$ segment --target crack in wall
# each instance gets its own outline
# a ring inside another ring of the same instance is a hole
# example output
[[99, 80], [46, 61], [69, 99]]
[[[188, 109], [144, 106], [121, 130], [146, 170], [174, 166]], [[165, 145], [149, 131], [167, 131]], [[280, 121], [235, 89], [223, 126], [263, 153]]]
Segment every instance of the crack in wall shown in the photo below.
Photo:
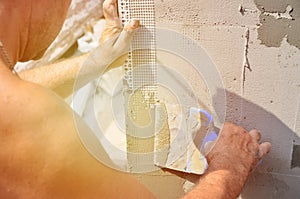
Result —
[[248, 27], [245, 34], [245, 40], [244, 55], [242, 71], [242, 94], [244, 94], [245, 83], [246, 79], [246, 72], [247, 68], [251, 73], [252, 71], [248, 56], [249, 43], [250, 31]]
[[254, 10], [246, 8], [241, 5], [239, 7], [239, 12], [243, 15], [245, 15], [245, 13], [257, 13], [258, 10]]

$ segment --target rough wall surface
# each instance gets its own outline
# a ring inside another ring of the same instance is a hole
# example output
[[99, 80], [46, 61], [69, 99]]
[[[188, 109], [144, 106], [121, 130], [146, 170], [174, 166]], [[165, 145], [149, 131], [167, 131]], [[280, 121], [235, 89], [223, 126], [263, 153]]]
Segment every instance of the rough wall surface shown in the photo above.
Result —
[[[157, 26], [172, 29], [191, 37], [206, 50], [218, 69], [224, 82], [227, 96], [226, 102], [227, 106], [226, 120], [244, 126], [248, 131], [255, 127], [262, 132], [262, 140], [272, 142], [273, 146], [272, 151], [259, 167], [251, 175], [240, 197], [244, 199], [261, 198], [300, 198], [300, 166], [299, 162], [300, 156], [299, 150], [300, 140], [300, 31], [300, 0], [294, 0], [211, 0], [156, 0], [156, 14]], [[218, 115], [218, 92], [210, 97]], [[162, 198], [176, 198], [165, 193], [162, 197], [158, 190], [156, 194]]]

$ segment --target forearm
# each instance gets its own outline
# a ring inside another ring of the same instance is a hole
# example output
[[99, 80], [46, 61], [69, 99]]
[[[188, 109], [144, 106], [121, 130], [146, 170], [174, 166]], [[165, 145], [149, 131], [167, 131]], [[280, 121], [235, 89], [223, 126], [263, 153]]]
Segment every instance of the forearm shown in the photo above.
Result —
[[[111, 13], [107, 12], [106, 17], [111, 19], [107, 22], [114, 24], [106, 27], [102, 35], [102, 43], [95, 49], [91, 53], [54, 64], [22, 72], [19, 75], [22, 79], [36, 83], [53, 90], [61, 96], [66, 97], [76, 90], [88, 83], [90, 81], [102, 75], [103, 72], [108, 69], [108, 65], [111, 68], [121, 66], [124, 64], [133, 35], [139, 26], [139, 22], [137, 20], [133, 20], [124, 27], [123, 32], [114, 20], [120, 20], [115, 16], [111, 15]], [[110, 9], [113, 5], [108, 4]]]
[[[64, 98], [70, 95], [75, 90], [77, 90], [96, 78], [101, 76], [104, 72], [112, 68], [122, 66], [126, 59], [127, 55], [124, 51], [128, 49], [121, 48], [117, 50], [115, 48], [114, 53], [110, 51], [112, 42], [113, 43], [115, 38], [113, 38], [104, 43], [90, 53], [85, 54], [81, 56], [73, 58], [53, 64], [25, 71], [20, 73], [19, 76], [24, 80], [39, 84], [47, 88], [51, 89], [62, 97]], [[122, 34], [131, 34], [126, 32]]]
[[205, 175], [201, 177], [198, 185], [182, 199], [197, 199], [195, 198], [204, 199], [233, 199], [237, 198], [242, 189], [244, 185], [244, 183], [247, 177], [242, 176], [244, 175], [239, 175], [236, 173], [232, 172], [228, 170], [216, 170], [212, 171], [208, 171]]
[[84, 55], [73, 58], [66, 60], [53, 64], [32, 69], [24, 71], [18, 74], [22, 79], [39, 84], [45, 87], [53, 90], [61, 96], [66, 97], [73, 92], [73, 88], [74, 82], [77, 77], [80, 68], [89, 55], [90, 54], [84, 54]]

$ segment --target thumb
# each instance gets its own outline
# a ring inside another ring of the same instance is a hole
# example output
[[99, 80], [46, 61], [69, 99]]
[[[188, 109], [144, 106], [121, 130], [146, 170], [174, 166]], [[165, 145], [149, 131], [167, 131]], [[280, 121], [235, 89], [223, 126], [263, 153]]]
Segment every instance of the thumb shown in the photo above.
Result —
[[128, 51], [134, 35], [135, 33], [138, 29], [139, 25], [139, 21], [137, 20], [132, 20], [127, 24], [126, 24], [123, 30], [120, 34], [114, 45], [114, 49], [115, 49], [122, 52], [127, 51]]

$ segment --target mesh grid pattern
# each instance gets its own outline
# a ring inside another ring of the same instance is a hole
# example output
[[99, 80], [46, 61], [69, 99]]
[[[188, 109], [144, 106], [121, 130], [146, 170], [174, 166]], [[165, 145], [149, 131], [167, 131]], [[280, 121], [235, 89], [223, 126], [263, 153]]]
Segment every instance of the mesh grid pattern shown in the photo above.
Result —
[[[124, 66], [125, 75], [124, 77], [125, 83], [129, 90], [133, 92], [138, 89], [142, 90], [146, 99], [150, 96], [154, 97], [156, 100], [157, 94], [157, 65], [156, 58], [155, 15], [155, 11], [154, 0], [118, 0], [119, 15], [123, 25], [131, 20], [130, 19], [140, 19], [140, 27], [133, 39], [130, 52], [127, 60]], [[150, 100], [150, 104], [153, 100]]]

